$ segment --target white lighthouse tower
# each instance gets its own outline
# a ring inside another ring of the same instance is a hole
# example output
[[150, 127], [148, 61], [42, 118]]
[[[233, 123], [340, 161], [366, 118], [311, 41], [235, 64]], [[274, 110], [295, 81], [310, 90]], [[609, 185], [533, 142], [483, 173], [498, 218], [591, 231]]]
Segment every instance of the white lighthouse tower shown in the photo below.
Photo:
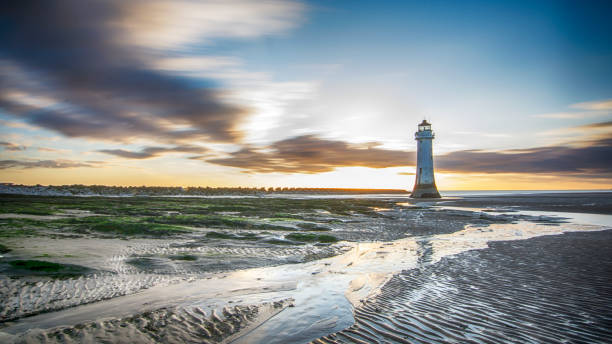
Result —
[[431, 129], [431, 124], [424, 120], [418, 126], [418, 130], [415, 134], [415, 139], [417, 142], [417, 157], [416, 178], [414, 187], [411, 196], [413, 198], [441, 198], [435, 183], [432, 150], [432, 142], [434, 138], [434, 134]]

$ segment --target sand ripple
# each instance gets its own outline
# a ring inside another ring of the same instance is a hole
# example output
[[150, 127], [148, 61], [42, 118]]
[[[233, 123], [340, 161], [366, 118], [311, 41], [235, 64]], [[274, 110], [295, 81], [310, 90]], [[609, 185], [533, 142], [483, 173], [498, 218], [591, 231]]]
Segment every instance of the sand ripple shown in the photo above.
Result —
[[185, 308], [176, 307], [159, 309], [120, 319], [109, 319], [46, 331], [34, 330], [9, 340], [14, 343], [218, 343], [224, 341], [229, 341], [248, 332], [250, 328], [257, 326], [262, 322], [268, 319], [292, 304], [292, 299], [255, 305], [226, 307], [219, 311], [215, 310], [207, 311], [199, 307]]
[[313, 341], [313, 343], [521, 343], [612, 343], [612, 255], [612, 231], [587, 233], [568, 233], [560, 236], [542, 237], [524, 241], [490, 243], [491, 249], [465, 252], [451, 258], [445, 258], [436, 264], [425, 264], [417, 269], [405, 271], [393, 277], [382, 289], [380, 294], [355, 310], [355, 324], [347, 329]]
[[[15, 279], [0, 275], [0, 322], [11, 320], [44, 312], [53, 311], [130, 294], [152, 287], [205, 278], [214, 273], [226, 271], [309, 261], [335, 255], [345, 250], [341, 245], [321, 246], [310, 245], [296, 246], [255, 245], [243, 244], [232, 245], [220, 244], [215, 245], [205, 242], [191, 242], [175, 243], [150, 241], [144, 243], [135, 242], [116, 254], [91, 262], [90, 267], [105, 270], [98, 273], [69, 279], [55, 279], [31, 277]], [[194, 261], [173, 260], [168, 257], [181, 254], [189, 254], [198, 258]]]
[[185, 278], [177, 276], [168, 276], [153, 274], [103, 274], [75, 279], [57, 280], [48, 280], [35, 282], [27, 280], [4, 278], [0, 278], [0, 295], [4, 296], [0, 300], [0, 320], [5, 321], [29, 315], [56, 310], [133, 293], [142, 289], [158, 285], [185, 280]]

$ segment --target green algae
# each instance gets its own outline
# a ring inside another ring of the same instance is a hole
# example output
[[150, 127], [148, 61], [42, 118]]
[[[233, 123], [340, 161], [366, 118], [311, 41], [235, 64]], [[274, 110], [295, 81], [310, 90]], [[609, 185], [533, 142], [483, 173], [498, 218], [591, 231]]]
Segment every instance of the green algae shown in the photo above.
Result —
[[0, 254], [2, 254], [7, 253], [11, 251], [11, 249], [6, 246], [2, 244], [0, 244]]
[[301, 233], [292, 233], [285, 236], [286, 239], [302, 242], [313, 242], [330, 243], [334, 243], [340, 240], [334, 236], [325, 234]]
[[174, 255], [167, 257], [172, 260], [189, 261], [196, 261], [198, 258], [198, 256], [187, 254], [182, 254], [178, 255]]
[[45, 276], [53, 278], [70, 278], [77, 277], [92, 272], [93, 270], [82, 266], [67, 264], [63, 264], [40, 260], [13, 260], [8, 262], [8, 265], [12, 268], [8, 271], [4, 271], [10, 276], [25, 276], [32, 275]]

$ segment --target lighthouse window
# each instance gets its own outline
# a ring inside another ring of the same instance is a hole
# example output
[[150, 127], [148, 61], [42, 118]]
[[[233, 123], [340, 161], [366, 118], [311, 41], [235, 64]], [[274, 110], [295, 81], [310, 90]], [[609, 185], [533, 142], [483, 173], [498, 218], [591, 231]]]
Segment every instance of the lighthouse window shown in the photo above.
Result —
[[422, 173], [422, 168], [419, 168], [419, 175], [423, 174]]

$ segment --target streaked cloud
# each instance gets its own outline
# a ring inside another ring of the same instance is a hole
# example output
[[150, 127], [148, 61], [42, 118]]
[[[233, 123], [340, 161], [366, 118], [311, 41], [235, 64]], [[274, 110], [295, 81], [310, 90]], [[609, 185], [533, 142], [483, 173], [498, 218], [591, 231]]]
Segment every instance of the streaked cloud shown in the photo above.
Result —
[[592, 178], [601, 178], [607, 174], [607, 178], [612, 172], [612, 162], [609, 158], [612, 154], [612, 121], [607, 121], [562, 128], [545, 132], [539, 135], [564, 137], [559, 143], [546, 146], [521, 149], [511, 149], [490, 151], [478, 150], [460, 150], [436, 157], [436, 169], [446, 172], [459, 173], [527, 173], [572, 174], [579, 177]]
[[3, 141], [1, 143], [0, 141], [0, 146], [4, 149], [10, 151], [22, 151], [26, 149], [26, 147], [22, 145], [19, 145], [14, 143]]
[[612, 121], [605, 122], [599, 122], [593, 123], [577, 126], [567, 127], [544, 131], [536, 134], [542, 136], [573, 136], [577, 140], [588, 140], [589, 137], [595, 137], [608, 134], [612, 128]]
[[352, 167], [359, 166], [375, 168], [384, 168], [411, 165], [415, 158], [414, 152], [396, 151], [377, 148], [378, 143], [370, 143], [359, 145], [353, 145], [346, 142], [323, 139], [310, 135], [305, 135], [276, 142], [263, 148], [254, 148], [248, 147], [230, 154], [228, 158], [209, 159], [205, 162], [239, 168], [246, 172], [261, 173], [270, 173], [274, 172], [287, 173], [315, 173], [328, 172], [340, 167]]
[[580, 129], [599, 128], [612, 128], [612, 121], [608, 121], [606, 122], [593, 123], [585, 125], [583, 125], [576, 128]]
[[209, 150], [203, 147], [191, 146], [177, 146], [175, 147], [147, 147], [139, 151], [130, 151], [122, 149], [111, 149], [99, 150], [98, 152], [106, 153], [109, 154], [124, 158], [135, 159], [147, 159], [156, 157], [160, 156], [164, 154], [173, 153], [191, 153], [200, 154], [204, 153]]
[[69, 137], [81, 137], [123, 142], [143, 138], [174, 144], [192, 140], [227, 142], [238, 142], [242, 136], [238, 126], [249, 112], [248, 106], [232, 104], [223, 99], [223, 90], [217, 88], [214, 81], [170, 74], [150, 67], [153, 61], [163, 60], [169, 53], [175, 55], [185, 45], [196, 42], [211, 43], [216, 38], [250, 38], [270, 34], [280, 34], [297, 24], [306, 6], [292, 1], [269, 1], [265, 2], [225, 1], [200, 3], [189, 1], [74, 1], [32, 3], [28, 2], [4, 3], [0, 11], [0, 18], [5, 24], [0, 32], [0, 52], [4, 59], [0, 63], [0, 108], [37, 126], [53, 130]]
[[612, 110], [612, 99], [608, 99], [608, 100], [597, 101], [583, 102], [574, 104], [570, 106], [572, 108], [588, 110]]
[[[228, 158], [210, 159], [204, 161], [211, 163], [239, 168], [248, 173], [314, 173], [329, 172], [341, 167], [358, 167], [383, 168], [415, 165], [416, 157], [414, 152], [380, 149], [376, 143], [365, 144], [357, 146], [341, 141], [328, 140], [309, 135], [279, 141], [259, 149], [255, 148], [246, 148], [230, 154]], [[590, 176], [612, 173], [612, 135], [602, 138], [584, 141], [582, 145], [564, 145], [495, 151], [467, 150], [457, 151], [435, 157], [436, 169], [442, 172], [459, 173], [554, 173]]]
[[[211, 79], [218, 80], [232, 90], [223, 93], [223, 99], [234, 104], [241, 104], [249, 109], [249, 114], [236, 128], [245, 135], [241, 138], [242, 143], [251, 144], [266, 144], [286, 137], [307, 133], [297, 133], [295, 128], [289, 133], [278, 128], [287, 124], [287, 118], [291, 124], [296, 121], [301, 108], [299, 105], [316, 98], [318, 87], [318, 82], [310, 80], [282, 81], [276, 81], [270, 73], [249, 71], [245, 69], [244, 61], [234, 57], [222, 56], [205, 56], [193, 55], [189, 56], [165, 58], [155, 61], [152, 68], [174, 75], [183, 77]], [[302, 119], [307, 121], [313, 119], [309, 117]], [[279, 137], [278, 131], [282, 132]]]
[[535, 115], [532, 117], [556, 119], [582, 119], [594, 117], [600, 117], [612, 114], [612, 99], [608, 100], [576, 103], [569, 106], [569, 108], [581, 110], [583, 111], [568, 111], [540, 114]]
[[7, 169], [18, 168], [25, 169], [40, 168], [61, 169], [66, 168], [89, 167], [98, 167], [102, 163], [96, 162], [81, 162], [69, 160], [0, 160], [0, 169]]
[[612, 173], [612, 135], [608, 137], [593, 141], [589, 141], [587, 145], [577, 146], [563, 145], [513, 150], [491, 151], [470, 150], [458, 151], [437, 157], [435, 162], [437, 170], [449, 172], [476, 173], [543, 173], [562, 174], [567, 173], [582, 174], [586, 176]]
[[209, 77], [211, 73], [223, 68], [237, 67], [242, 65], [242, 62], [238, 59], [234, 57], [222, 56], [182, 56], [180, 57], [173, 57], [161, 58], [152, 62], [152, 67], [161, 71], [179, 73], [183, 73], [187, 75], [204, 75]]
[[60, 153], [65, 154], [70, 153], [70, 150], [64, 149], [60, 149], [45, 147], [36, 147], [36, 149], [40, 152]]
[[277, 0], [256, 1], [246, 0], [224, 0], [202, 1], [176, 0], [134, 0], [132, 1], [116, 1], [121, 3], [120, 10], [114, 23], [123, 36], [118, 37], [124, 44], [142, 46], [146, 48], [167, 49], [177, 48], [192, 42], [209, 43], [216, 38], [236, 38], [245, 39], [259, 37], [263, 35], [280, 34], [302, 22], [302, 15], [307, 9], [305, 5], [297, 1]]
[[495, 133], [468, 131], [456, 131], [455, 134], [486, 137], [489, 138], [507, 138], [512, 137], [512, 135], [505, 133]]
[[[378, 6], [347, 5], [342, 2], [322, 7], [300, 0], [78, 0], [47, 1], [25, 0], [0, 3], [0, 148], [4, 177], [35, 183], [49, 181], [129, 183], [145, 183], [174, 183], [273, 185], [279, 183], [293, 185], [346, 183], [395, 187], [411, 183], [415, 162], [413, 132], [421, 118], [430, 116], [437, 134], [434, 149], [442, 183], [445, 175], [486, 175], [504, 182], [506, 174], [543, 177], [556, 174], [598, 177], [611, 175], [604, 159], [596, 158], [608, 153], [612, 115], [607, 61], [586, 56], [607, 56], [609, 44], [585, 46], [583, 37], [607, 31], [592, 29], [608, 23], [602, 18], [590, 18], [594, 26], [571, 25], [568, 30], [547, 29], [573, 7], [545, 7], [533, 14], [530, 6], [517, 5], [517, 11], [507, 11], [506, 5], [486, 5], [478, 21], [459, 3], [443, 7], [420, 2], [396, 2]], [[91, 175], [70, 167], [103, 166], [86, 160], [88, 155], [105, 157], [104, 170]], [[584, 58], [560, 55], [559, 37], [572, 32], [574, 26], [582, 32], [561, 37], [571, 50], [585, 52]], [[516, 38], [526, 34], [538, 33], [516, 46]], [[602, 14], [605, 6], [593, 5]], [[418, 19], [425, 12], [431, 20]], [[481, 36], [484, 28], [492, 35]], [[411, 44], [397, 44], [407, 38]]]
[[9, 121], [0, 119], [0, 126], [11, 128], [15, 128], [33, 130], [38, 129], [38, 128], [29, 124], [24, 122], [14, 121]]
[[582, 119], [587, 118], [604, 116], [610, 113], [606, 111], [590, 111], [588, 112], [567, 112], [549, 113], [534, 115], [534, 117], [542, 118], [559, 119]]

